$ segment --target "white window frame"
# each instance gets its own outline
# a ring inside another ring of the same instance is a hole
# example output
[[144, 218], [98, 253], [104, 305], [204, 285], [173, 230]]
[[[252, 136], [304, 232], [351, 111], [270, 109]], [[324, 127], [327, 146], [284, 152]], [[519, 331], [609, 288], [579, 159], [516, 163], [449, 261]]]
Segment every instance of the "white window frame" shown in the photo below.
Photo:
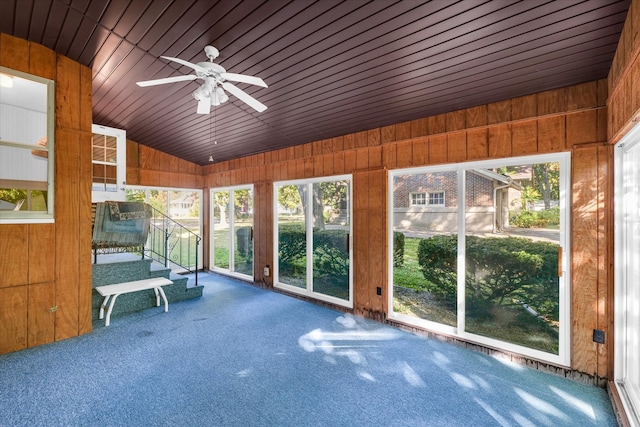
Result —
[[[427, 206], [438, 207], [444, 207], [445, 205], [445, 191], [439, 191], [435, 192], [429, 192], [427, 195]], [[438, 195], [442, 194], [442, 203], [431, 203], [431, 196], [436, 194]]]
[[55, 143], [55, 85], [54, 81], [37, 76], [0, 66], [0, 73], [11, 75], [24, 79], [43, 84], [46, 86], [47, 99], [46, 102], [46, 127], [47, 145], [43, 146], [28, 144], [22, 142], [8, 141], [0, 139], [0, 145], [13, 147], [23, 149], [45, 151], [47, 152], [47, 211], [0, 211], [0, 224], [39, 223], [54, 223], [54, 209], [55, 193], [54, 195], [55, 159], [54, 151]]
[[[638, 377], [640, 357], [633, 347], [637, 348], [640, 334], [640, 323], [637, 312], [639, 296], [637, 277], [629, 277], [628, 264], [634, 262], [633, 255], [638, 256], [637, 252], [633, 254], [634, 246], [638, 242], [633, 240], [631, 233], [638, 233], [634, 228], [633, 219], [627, 214], [636, 213], [635, 222], [640, 213], [633, 211], [638, 203], [637, 199], [632, 201], [633, 195], [626, 194], [625, 187], [626, 179], [629, 175], [627, 159], [631, 150], [640, 150], [640, 125], [636, 125], [615, 147], [614, 156], [614, 274], [614, 326], [614, 383], [626, 415], [632, 427], [640, 427], [640, 384], [635, 384], [628, 377]], [[636, 197], [640, 196], [640, 189], [636, 182], [636, 188], [632, 189]], [[635, 340], [632, 345], [629, 340]]]
[[[231, 206], [227, 205], [227, 215], [230, 227], [229, 234], [229, 268], [216, 267], [214, 263], [214, 254], [215, 250], [214, 233], [213, 194], [216, 192], [230, 191], [230, 194], [238, 190], [250, 190], [252, 195], [254, 205], [253, 207], [255, 213], [255, 192], [253, 183], [247, 185], [243, 185], [211, 188], [209, 194], [209, 220], [211, 233], [209, 237], [209, 269], [213, 271], [245, 280], [254, 281], [254, 275], [248, 275], [234, 270], [235, 262], [235, 255], [234, 248], [236, 247], [235, 222], [235, 217], [231, 211]], [[254, 245], [254, 251], [253, 266], [255, 272], [255, 242], [252, 238], [252, 245]], [[254, 214], [252, 228], [255, 229], [255, 216]], [[229, 204], [233, 203], [234, 199], [230, 197]]]
[[[116, 180], [115, 191], [98, 190], [94, 187], [92, 178], [92, 203], [108, 201], [126, 201], [126, 132], [125, 130], [108, 127], [96, 124], [92, 124], [92, 133], [97, 134], [111, 136], [115, 137], [117, 142], [116, 174]], [[93, 150], [92, 152], [92, 164], [106, 164], [103, 162], [93, 160]]]
[[[387, 258], [391, 267], [393, 258], [393, 238], [394, 212], [393, 181], [395, 177], [413, 174], [457, 171], [458, 175], [459, 212], [465, 212], [464, 197], [460, 196], [464, 194], [465, 181], [463, 172], [474, 169], [490, 168], [521, 164], [555, 162], [560, 162], [560, 197], [559, 204], [561, 212], [560, 219], [560, 245], [562, 249], [561, 269], [563, 274], [559, 279], [559, 346], [557, 355], [486, 337], [469, 333], [464, 331], [465, 308], [459, 309], [457, 314], [458, 324], [454, 327], [399, 313], [393, 312], [393, 268], [388, 268], [388, 317], [396, 321], [438, 333], [455, 336], [466, 341], [477, 343], [491, 348], [495, 348], [563, 366], [570, 367], [570, 307], [570, 289], [569, 256], [570, 252], [569, 205], [571, 156], [569, 152], [551, 154], [517, 157], [483, 161], [394, 170], [388, 172], [388, 251]], [[465, 267], [463, 263], [458, 262], [458, 305], [464, 307], [465, 295]], [[458, 214], [459, 260], [465, 260], [464, 246], [465, 214]]]
[[[312, 240], [313, 234], [313, 226], [312, 221], [306, 221], [307, 251], [307, 269], [306, 288], [301, 288], [279, 282], [278, 259], [278, 235], [279, 231], [278, 216], [278, 188], [282, 186], [295, 185], [311, 185], [317, 183], [345, 180], [349, 182], [349, 195], [348, 193], [349, 206], [348, 217], [353, 219], [353, 199], [352, 195], [353, 189], [353, 175], [341, 175], [299, 180], [277, 181], [273, 183], [273, 246], [274, 262], [273, 269], [274, 288], [285, 290], [289, 292], [306, 296], [322, 301], [328, 302], [342, 307], [353, 308], [354, 293], [353, 286], [353, 276], [354, 272], [353, 257], [353, 238], [349, 238], [349, 299], [347, 300], [331, 296], [313, 291], [313, 272], [312, 268], [313, 258], [313, 244]], [[307, 191], [307, 206], [312, 207], [312, 191]], [[353, 221], [349, 221], [349, 236], [353, 236]]]
[[[411, 192], [409, 196], [410, 196], [410, 206], [413, 207], [422, 207], [427, 206], [428, 202], [428, 194], [425, 192]], [[423, 203], [416, 203], [417, 196], [421, 196], [420, 198]]]

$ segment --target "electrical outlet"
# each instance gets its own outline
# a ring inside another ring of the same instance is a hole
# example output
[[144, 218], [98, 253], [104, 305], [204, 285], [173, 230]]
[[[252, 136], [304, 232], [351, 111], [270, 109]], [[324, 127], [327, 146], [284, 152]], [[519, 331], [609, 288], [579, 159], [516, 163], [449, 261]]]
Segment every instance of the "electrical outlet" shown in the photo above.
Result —
[[382, 289], [381, 287], [377, 287], [376, 289], [377, 295], [380, 295], [378, 296], [382, 295]]
[[270, 269], [268, 264], [264, 269], [264, 276], [267, 277], [270, 275]]
[[593, 329], [593, 341], [597, 343], [604, 344], [605, 340], [605, 332], [602, 330]]

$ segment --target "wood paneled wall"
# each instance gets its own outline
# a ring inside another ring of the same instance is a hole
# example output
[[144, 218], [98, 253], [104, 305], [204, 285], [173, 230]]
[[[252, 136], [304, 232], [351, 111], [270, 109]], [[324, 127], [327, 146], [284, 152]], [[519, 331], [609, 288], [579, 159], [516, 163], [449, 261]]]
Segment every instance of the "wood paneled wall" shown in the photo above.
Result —
[[[254, 183], [256, 193], [255, 280], [271, 287], [271, 279], [261, 276], [264, 265], [273, 265], [272, 229], [273, 213], [273, 182], [278, 181], [353, 173], [354, 313], [378, 320], [386, 320], [388, 287], [387, 278], [387, 171], [392, 169], [567, 151], [572, 152], [573, 187], [572, 214], [577, 221], [572, 231], [572, 349], [572, 366], [575, 376], [600, 379], [606, 377], [609, 360], [606, 347], [591, 340], [593, 328], [607, 329], [607, 320], [612, 315], [606, 309], [610, 284], [606, 277], [610, 259], [607, 250], [611, 230], [607, 224], [611, 199], [608, 191], [610, 154], [607, 149], [607, 81], [601, 80], [402, 123], [210, 165], [203, 167], [205, 188]], [[377, 286], [383, 289], [382, 295], [377, 295]]]
[[127, 156], [126, 181], [128, 185], [154, 186], [159, 187], [186, 188], [199, 189], [203, 188], [202, 167], [198, 165], [168, 154], [140, 144], [131, 140], [127, 140]]
[[616, 143], [629, 129], [640, 121], [640, 5], [638, 0], [633, 0], [631, 3], [608, 78], [610, 98], [608, 102], [609, 107], [608, 128], [609, 142]]
[[91, 70], [40, 45], [0, 33], [0, 65], [55, 81], [55, 222], [43, 224], [0, 224], [0, 354], [71, 337], [91, 331], [91, 123]]
[[[622, 139], [626, 133], [640, 122], [640, 1], [632, 0], [608, 77], [609, 93], [608, 108], [608, 135], [609, 143], [613, 145]], [[599, 308], [609, 314], [602, 326], [611, 332], [607, 337], [608, 378], [613, 381], [614, 368], [613, 363], [613, 309], [614, 303], [613, 272], [609, 264], [609, 278], [610, 286], [600, 292], [606, 292], [600, 300]], [[611, 265], [613, 260], [612, 238], [607, 249], [609, 255], [607, 260]], [[624, 413], [619, 399], [613, 399], [615, 408]], [[616, 387], [611, 387], [613, 397], [617, 394]], [[614, 220], [610, 217], [614, 213], [609, 213], [609, 222]], [[612, 162], [609, 162], [609, 168], [613, 167]], [[613, 195], [609, 194], [611, 203]]]

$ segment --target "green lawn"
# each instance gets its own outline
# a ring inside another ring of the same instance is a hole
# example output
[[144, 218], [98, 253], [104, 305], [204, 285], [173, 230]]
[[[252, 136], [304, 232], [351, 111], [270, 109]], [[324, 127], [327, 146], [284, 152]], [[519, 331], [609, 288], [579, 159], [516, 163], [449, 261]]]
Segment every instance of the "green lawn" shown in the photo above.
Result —
[[[229, 269], [229, 228], [228, 224], [224, 225], [216, 224], [214, 228], [214, 266], [220, 268]], [[235, 267], [234, 271], [245, 274], [253, 275], [253, 261], [252, 257], [253, 253], [251, 249], [247, 257], [245, 257], [236, 252], [234, 260], [235, 262]], [[248, 225], [248, 224], [237, 223], [237, 228]]]
[[394, 278], [394, 283], [405, 287], [417, 290], [423, 290], [426, 280], [423, 275], [418, 264], [417, 253], [418, 244], [421, 239], [417, 238], [405, 238], [405, 243], [404, 262], [403, 266], [394, 268], [393, 276]]

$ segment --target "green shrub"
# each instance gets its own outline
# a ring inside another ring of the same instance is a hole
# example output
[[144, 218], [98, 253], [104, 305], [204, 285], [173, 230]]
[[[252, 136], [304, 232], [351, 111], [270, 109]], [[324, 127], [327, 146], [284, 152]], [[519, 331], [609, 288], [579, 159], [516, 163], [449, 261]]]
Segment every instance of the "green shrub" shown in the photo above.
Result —
[[522, 210], [520, 211], [514, 212], [511, 214], [510, 221], [511, 225], [521, 228], [530, 228], [534, 227], [537, 223], [537, 215], [535, 211]]
[[[314, 267], [314, 275], [319, 276], [330, 276], [342, 278], [348, 277], [349, 271], [349, 255], [347, 245], [347, 230], [323, 230], [314, 232], [313, 241]], [[301, 274], [304, 267], [306, 256], [306, 232], [303, 224], [286, 224], [279, 226], [279, 240], [278, 248], [279, 270], [284, 273], [292, 275]]]
[[555, 207], [546, 210], [536, 211], [523, 210], [510, 212], [510, 223], [516, 227], [525, 228], [533, 228], [531, 227], [544, 228], [551, 227], [559, 225], [559, 207]]
[[405, 240], [404, 234], [400, 232], [393, 232], [393, 267], [400, 267], [404, 265]]
[[555, 207], [541, 211], [536, 211], [539, 226], [542, 227], [558, 226], [560, 223], [559, 207]]
[[[558, 320], [558, 288], [557, 265], [558, 245], [550, 242], [535, 242], [528, 239], [512, 237], [504, 238], [483, 238], [475, 236], [466, 236], [466, 267], [465, 280], [467, 303], [467, 310], [471, 316], [485, 316], [491, 314], [491, 307], [498, 305], [512, 305], [519, 301], [526, 303], [543, 316], [554, 320]], [[427, 281], [428, 292], [447, 300], [455, 300], [457, 293], [457, 236], [436, 236], [420, 241], [418, 248], [418, 262]]]
[[419, 242], [417, 251], [418, 263], [427, 281], [425, 288], [428, 292], [441, 299], [445, 300], [454, 301], [457, 297], [457, 235], [449, 236], [436, 236], [427, 239], [423, 239]]
[[279, 269], [282, 273], [295, 274], [296, 266], [296, 261], [303, 259], [306, 254], [306, 232], [303, 224], [284, 224], [279, 225], [278, 248], [278, 253]]
[[336, 278], [339, 283], [348, 280], [349, 270], [349, 255], [347, 245], [347, 230], [323, 230], [314, 232], [313, 241], [314, 267], [314, 275], [322, 277], [331, 277]]

